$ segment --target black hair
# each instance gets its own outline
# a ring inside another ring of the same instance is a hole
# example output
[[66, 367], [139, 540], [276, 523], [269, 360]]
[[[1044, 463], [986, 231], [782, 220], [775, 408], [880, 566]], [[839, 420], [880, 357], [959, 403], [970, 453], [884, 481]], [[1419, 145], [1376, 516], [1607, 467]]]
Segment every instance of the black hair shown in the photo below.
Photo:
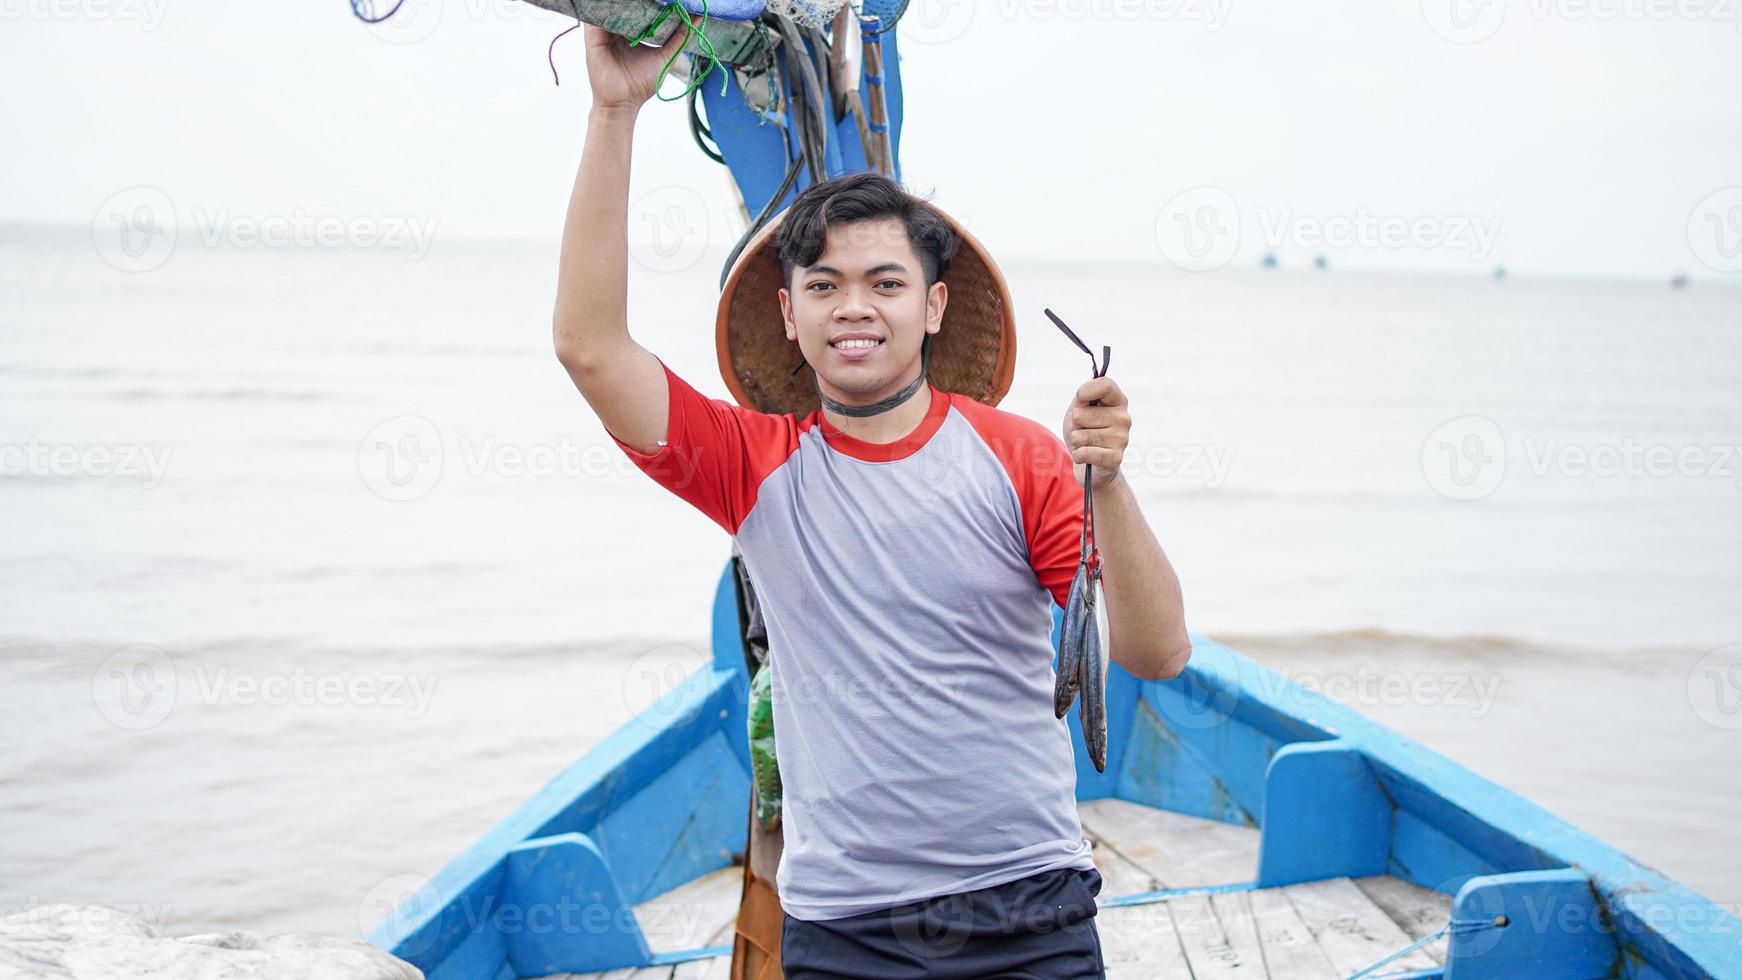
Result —
[[775, 233], [773, 245], [782, 265], [783, 284], [790, 286], [794, 269], [816, 265], [824, 249], [826, 230], [830, 227], [863, 220], [895, 218], [902, 222], [912, 247], [922, 262], [927, 287], [945, 277], [960, 240], [938, 210], [885, 175], [869, 172], [858, 172], [816, 184], [799, 193]]

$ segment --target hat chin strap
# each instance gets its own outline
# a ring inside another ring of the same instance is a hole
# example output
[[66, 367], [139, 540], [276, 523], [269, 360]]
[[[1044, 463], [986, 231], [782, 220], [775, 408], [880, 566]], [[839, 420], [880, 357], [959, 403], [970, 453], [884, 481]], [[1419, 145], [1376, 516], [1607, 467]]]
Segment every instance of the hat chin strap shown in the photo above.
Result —
[[828, 410], [850, 417], [868, 417], [886, 412], [904, 403], [927, 383], [931, 335], [927, 334], [922, 343], [922, 369], [918, 376], [901, 391], [875, 403], [863, 406], [846, 405], [832, 399], [821, 390], [820, 378], [816, 378], [818, 394], [822, 403]]

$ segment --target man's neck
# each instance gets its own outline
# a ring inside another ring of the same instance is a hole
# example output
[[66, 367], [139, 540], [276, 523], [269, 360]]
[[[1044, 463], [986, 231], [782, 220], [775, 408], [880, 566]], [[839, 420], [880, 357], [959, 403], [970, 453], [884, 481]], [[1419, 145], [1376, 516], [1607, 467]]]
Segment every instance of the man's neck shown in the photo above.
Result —
[[869, 443], [884, 444], [895, 442], [913, 432], [927, 416], [932, 404], [931, 384], [923, 382], [921, 386], [908, 400], [888, 411], [865, 417], [854, 417], [838, 414], [826, 408], [822, 409], [825, 419], [840, 432]]

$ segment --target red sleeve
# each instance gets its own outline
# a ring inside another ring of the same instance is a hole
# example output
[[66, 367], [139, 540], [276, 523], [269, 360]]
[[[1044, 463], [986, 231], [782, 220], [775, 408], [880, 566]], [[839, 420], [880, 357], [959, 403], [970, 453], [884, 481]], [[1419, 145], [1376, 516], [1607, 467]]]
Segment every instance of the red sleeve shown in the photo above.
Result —
[[1049, 591], [1060, 608], [1065, 605], [1080, 556], [1084, 494], [1074, 472], [1074, 464], [1061, 438], [1035, 421], [960, 397], [954, 401], [1003, 465], [1017, 496], [1031, 566], [1040, 585]]
[[1030, 552], [1030, 562], [1041, 585], [1050, 591], [1061, 609], [1068, 600], [1070, 586], [1080, 559], [1084, 493], [1075, 476], [1073, 462], [1062, 441], [1048, 432], [1046, 441], [1035, 446], [1032, 480], [1025, 496], [1023, 487], [1018, 486]]
[[661, 359], [668, 387], [668, 428], [665, 444], [652, 454], [639, 452], [607, 430], [607, 434], [638, 468], [734, 535], [754, 505], [759, 484], [797, 448], [797, 433], [791, 416], [762, 413], [720, 399], [704, 396], [673, 372]]

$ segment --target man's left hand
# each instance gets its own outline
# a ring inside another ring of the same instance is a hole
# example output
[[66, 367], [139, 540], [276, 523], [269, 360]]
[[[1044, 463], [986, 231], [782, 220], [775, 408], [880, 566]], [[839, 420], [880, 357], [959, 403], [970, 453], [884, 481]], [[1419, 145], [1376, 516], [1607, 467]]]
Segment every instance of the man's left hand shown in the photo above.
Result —
[[[1074, 402], [1066, 414], [1062, 430], [1066, 446], [1073, 460], [1076, 480], [1081, 485], [1087, 465], [1093, 465], [1093, 489], [1100, 489], [1120, 478], [1120, 466], [1129, 440], [1130, 420], [1127, 397], [1109, 375], [1090, 379], [1077, 389]], [[1098, 399], [1099, 405], [1089, 404]]]

